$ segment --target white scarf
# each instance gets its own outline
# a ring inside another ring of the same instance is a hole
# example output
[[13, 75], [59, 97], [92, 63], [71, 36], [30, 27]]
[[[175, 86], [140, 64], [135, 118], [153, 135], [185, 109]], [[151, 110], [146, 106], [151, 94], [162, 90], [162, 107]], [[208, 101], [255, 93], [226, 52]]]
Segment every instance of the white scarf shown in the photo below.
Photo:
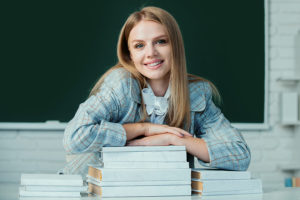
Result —
[[144, 88], [142, 91], [142, 95], [144, 103], [145, 104], [147, 113], [150, 117], [150, 119], [151, 123], [162, 124], [163, 124], [165, 116], [166, 116], [168, 109], [168, 99], [170, 95], [170, 84], [169, 86], [164, 96], [165, 97], [159, 97], [155, 96], [151, 87], [148, 83], [148, 88]]

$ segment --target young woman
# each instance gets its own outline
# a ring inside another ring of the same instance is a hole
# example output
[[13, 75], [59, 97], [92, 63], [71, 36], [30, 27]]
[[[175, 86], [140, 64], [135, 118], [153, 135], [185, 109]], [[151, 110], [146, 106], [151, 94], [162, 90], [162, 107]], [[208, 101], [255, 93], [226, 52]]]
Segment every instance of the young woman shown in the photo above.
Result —
[[206, 80], [192, 75], [187, 74], [183, 41], [180, 30], [174, 18], [165, 10], [155, 7], [145, 7], [141, 11], [132, 13], [125, 23], [120, 33], [117, 50], [119, 62], [101, 77], [92, 90], [88, 99], [81, 104], [75, 116], [67, 125], [64, 136], [64, 146], [67, 153], [76, 155], [67, 165], [64, 170], [65, 173], [87, 173], [87, 163], [97, 162], [97, 152], [104, 146], [145, 145], [185, 145], [188, 153], [196, 157], [202, 165], [217, 168], [233, 170], [246, 170], [250, 162], [250, 151], [242, 136], [230, 123], [216, 106], [213, 100], [218, 99], [218, 93], [213, 84]]

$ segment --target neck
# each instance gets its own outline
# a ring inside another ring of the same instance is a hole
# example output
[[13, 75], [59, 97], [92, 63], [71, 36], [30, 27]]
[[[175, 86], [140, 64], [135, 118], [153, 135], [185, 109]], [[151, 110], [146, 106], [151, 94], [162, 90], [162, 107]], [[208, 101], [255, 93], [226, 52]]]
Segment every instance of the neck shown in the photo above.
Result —
[[169, 84], [169, 80], [148, 80], [148, 82], [150, 85], [152, 89], [154, 94], [156, 95], [154, 96], [158, 96], [163, 97], [165, 94], [168, 88]]

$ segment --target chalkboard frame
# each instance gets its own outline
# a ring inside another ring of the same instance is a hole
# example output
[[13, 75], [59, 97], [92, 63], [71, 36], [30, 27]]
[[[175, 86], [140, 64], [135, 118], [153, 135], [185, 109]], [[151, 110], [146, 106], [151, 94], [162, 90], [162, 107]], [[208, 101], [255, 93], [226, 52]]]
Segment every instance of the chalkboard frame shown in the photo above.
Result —
[[[232, 125], [240, 130], [248, 130], [250, 131], [255, 130], [265, 130], [270, 129], [268, 116], [269, 112], [269, 70], [269, 36], [268, 38], [269, 32], [269, 5], [268, 0], [264, 0], [264, 17], [265, 27], [264, 25], [265, 41], [264, 47], [265, 53], [265, 68], [264, 87], [265, 91], [264, 96], [264, 119], [263, 123], [232, 123]], [[29, 123], [19, 122], [0, 122], [0, 130], [39, 130], [58, 131], [63, 131], [68, 123], [56, 121], [50, 120], [52, 121], [40, 122]]]

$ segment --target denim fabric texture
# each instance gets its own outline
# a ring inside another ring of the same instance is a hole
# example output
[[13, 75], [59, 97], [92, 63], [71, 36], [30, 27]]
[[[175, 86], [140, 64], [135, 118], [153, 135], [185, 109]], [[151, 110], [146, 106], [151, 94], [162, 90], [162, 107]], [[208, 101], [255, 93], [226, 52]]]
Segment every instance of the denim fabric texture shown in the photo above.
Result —
[[[122, 68], [118, 68], [110, 73], [105, 79], [98, 93], [90, 97], [80, 105], [73, 119], [68, 123], [64, 133], [63, 144], [67, 154], [75, 154], [62, 171], [67, 174], [79, 174], [86, 175], [88, 168], [88, 164], [98, 163], [100, 147], [111, 146], [124, 146], [126, 143], [126, 133], [122, 124], [137, 122], [141, 120], [141, 93], [137, 81], [133, 78], [129, 72]], [[211, 163], [206, 163], [198, 159], [199, 163], [204, 166], [209, 167], [232, 170], [247, 170], [251, 160], [250, 150], [247, 145], [241, 134], [236, 128], [232, 127], [230, 123], [224, 116], [220, 110], [212, 101], [212, 91], [210, 85], [206, 82], [200, 81], [189, 84], [191, 115], [191, 121], [190, 132], [195, 137], [204, 139], [207, 145]]]

